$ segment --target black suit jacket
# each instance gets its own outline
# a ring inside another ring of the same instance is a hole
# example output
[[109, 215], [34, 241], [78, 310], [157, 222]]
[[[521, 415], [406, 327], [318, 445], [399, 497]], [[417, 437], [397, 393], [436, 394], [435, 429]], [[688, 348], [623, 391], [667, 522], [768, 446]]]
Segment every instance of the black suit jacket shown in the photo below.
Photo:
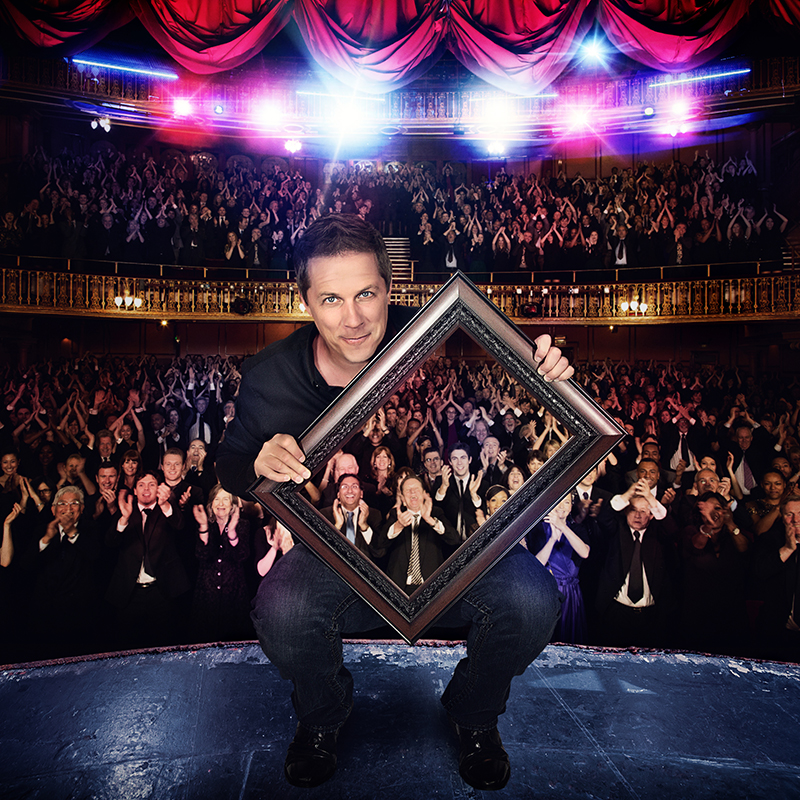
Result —
[[[463, 541], [479, 527], [475, 506], [469, 491], [469, 483], [473, 478], [471, 472], [466, 479], [466, 486], [463, 495], [459, 497], [455, 475], [451, 475], [448, 487], [443, 499], [439, 500], [434, 497], [434, 501], [438, 504], [452, 528], [460, 535], [459, 541]], [[464, 523], [462, 535], [458, 528], [459, 509]], [[434, 496], [441, 486], [441, 476], [436, 480]]]
[[[367, 544], [362, 533], [361, 528], [357, 526], [356, 528], [355, 545], [360, 552], [372, 560], [382, 559], [386, 553], [385, 549], [377, 548], [372, 544]], [[374, 543], [376, 535], [381, 528], [383, 522], [381, 514], [373, 508], [369, 508], [367, 520], [368, 526], [372, 529], [373, 535], [371, 542]], [[320, 510], [320, 514], [335, 527], [333, 511], [332, 505]], [[336, 529], [346, 536], [346, 520]]]
[[[443, 545], [460, 545], [460, 537], [440, 508], [434, 506], [431, 515], [442, 522], [444, 526], [444, 534], [440, 535], [425, 521], [421, 519], [418, 531], [419, 535], [420, 567], [423, 577], [426, 581], [445, 560]], [[373, 545], [388, 550], [388, 559], [387, 574], [400, 588], [406, 588], [409, 563], [411, 552], [412, 526], [405, 526], [397, 537], [389, 539], [387, 533], [397, 518], [394, 510], [373, 541]]]
[[[779, 551], [785, 544], [786, 535], [783, 521], [779, 519], [771, 529], [758, 538], [756, 545], [755, 572], [756, 581], [764, 599], [764, 603], [760, 611], [758, 629], [768, 639], [778, 638], [786, 630], [785, 626], [790, 614], [800, 567], [798, 549], [785, 563], [780, 559]], [[796, 610], [795, 617], [800, 619], [800, 610]]]
[[157, 580], [159, 588], [167, 598], [172, 599], [187, 591], [191, 587], [178, 552], [177, 538], [183, 526], [183, 519], [179, 506], [173, 502], [171, 516], [166, 517], [158, 505], [148, 514], [147, 524], [143, 530], [141, 513], [136, 504], [126, 527], [122, 532], [116, 529], [121, 514], [116, 514], [106, 535], [106, 544], [119, 550], [117, 562], [107, 593], [107, 602], [119, 608], [124, 607], [129, 601], [135, 589], [144, 557], [146, 541], [152, 576]]
[[[654, 598], [656, 608], [662, 616], [675, 611], [676, 542], [677, 528], [668, 516], [664, 521], [651, 520], [642, 538], [641, 555], [650, 591]], [[599, 578], [597, 598], [598, 613], [602, 613], [614, 600], [626, 580], [634, 548], [634, 541], [626, 520], [622, 517], [618, 523], [617, 530], [610, 540], [608, 552]]]

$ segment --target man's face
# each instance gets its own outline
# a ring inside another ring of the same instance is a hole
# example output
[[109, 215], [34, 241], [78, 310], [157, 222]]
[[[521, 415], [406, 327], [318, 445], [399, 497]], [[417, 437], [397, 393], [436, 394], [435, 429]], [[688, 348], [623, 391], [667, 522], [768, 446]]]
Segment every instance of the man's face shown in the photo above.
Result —
[[203, 455], [206, 453], [205, 443], [199, 439], [194, 439], [190, 444], [188, 450], [188, 456], [193, 463], [198, 463]]
[[387, 426], [391, 428], [395, 427], [397, 420], [397, 412], [396, 408], [390, 406], [385, 409], [385, 415]]
[[657, 483], [660, 476], [660, 471], [657, 465], [648, 461], [646, 461], [639, 464], [637, 468], [637, 479], [645, 478], [651, 489], [656, 486]]
[[337, 460], [335, 466], [334, 474], [337, 479], [342, 475], [347, 474], [358, 474], [358, 464], [356, 458], [351, 454], [342, 454]]
[[451, 452], [449, 459], [450, 465], [454, 475], [458, 478], [465, 478], [469, 473], [469, 467], [471, 462], [471, 458], [467, 452], [461, 449], [456, 449]]
[[800, 537], [800, 501], [791, 501], [786, 503], [782, 516], [785, 525], [788, 530], [793, 529], [796, 537]]
[[99, 468], [97, 475], [97, 479], [100, 490], [114, 490], [116, 485], [118, 475], [116, 467], [111, 466], [107, 466]]
[[658, 462], [660, 459], [660, 454], [659, 449], [657, 445], [652, 443], [647, 444], [643, 445], [642, 450], [642, 458], [647, 459], [651, 459]]
[[487, 437], [483, 443], [482, 450], [486, 455], [490, 462], [494, 462], [498, 457], [500, 449], [498, 440], [494, 437]]
[[438, 452], [429, 452], [424, 456], [423, 463], [425, 468], [429, 475], [436, 476], [440, 474], [442, 464], [442, 460]]
[[474, 427], [475, 437], [478, 442], [482, 445], [488, 435], [488, 429], [486, 425], [483, 421], [477, 421]]
[[75, 457], [71, 457], [67, 459], [65, 466], [68, 478], [73, 481], [77, 478], [80, 459]]
[[792, 474], [792, 469], [791, 465], [787, 459], [783, 457], [777, 457], [773, 459], [771, 466], [773, 470], [783, 475], [784, 479], [788, 480]]
[[168, 454], [164, 456], [162, 463], [162, 467], [165, 479], [170, 482], [175, 482], [180, 480], [183, 466], [183, 460], [178, 454]]
[[151, 416], [151, 426], [154, 432], [162, 430], [165, 424], [165, 419], [163, 415], [159, 413], [156, 413]]
[[205, 395], [200, 397], [196, 398], [195, 405], [197, 412], [201, 414], [205, 413], [208, 407], [208, 399]]
[[341, 481], [338, 492], [338, 498], [341, 505], [348, 511], [352, 511], [357, 508], [362, 498], [362, 492], [359, 481], [356, 477], [346, 477]]
[[415, 478], [410, 478], [405, 481], [403, 485], [402, 494], [403, 501], [409, 510], [413, 512], [419, 512], [422, 506], [425, 492], [421, 482]]
[[146, 506], [155, 503], [157, 499], [158, 484], [154, 476], [150, 475], [146, 475], [138, 480], [135, 486], [134, 493], [139, 503]]
[[696, 488], [699, 494], [709, 491], [717, 492], [719, 487], [720, 480], [716, 472], [710, 469], [701, 469], [696, 476], [695, 483]]
[[325, 373], [325, 368], [332, 369], [349, 380], [372, 358], [383, 338], [387, 327], [389, 292], [379, 272], [376, 256], [370, 253], [348, 253], [336, 256], [312, 258], [309, 262], [310, 284], [305, 301], [319, 334], [315, 347], [317, 365]]
[[627, 523], [631, 528], [642, 531], [648, 526], [653, 517], [646, 499], [641, 497], [633, 497], [626, 511], [626, 519]]
[[748, 428], [743, 427], [737, 429], [735, 434], [736, 440], [740, 448], [744, 451], [748, 449], [752, 441], [752, 431]]
[[98, 444], [98, 452], [102, 458], [108, 458], [112, 455], [113, 451], [113, 440], [108, 437], [100, 437]]
[[52, 512], [56, 522], [67, 531], [71, 531], [76, 525], [83, 510], [79, 495], [71, 492], [66, 492], [57, 502], [52, 505]]

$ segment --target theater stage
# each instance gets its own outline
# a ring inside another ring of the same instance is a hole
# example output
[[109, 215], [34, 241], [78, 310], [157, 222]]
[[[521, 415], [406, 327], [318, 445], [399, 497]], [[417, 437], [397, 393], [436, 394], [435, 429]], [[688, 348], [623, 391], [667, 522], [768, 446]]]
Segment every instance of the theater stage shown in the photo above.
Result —
[[[5, 668], [0, 675], [0, 796], [9, 798], [144, 798], [155, 799], [341, 798], [351, 800], [483, 797], [461, 781], [457, 773], [455, 744], [438, 699], [464, 646], [347, 643], [345, 659], [357, 682], [356, 707], [340, 739], [340, 767], [332, 781], [311, 791], [292, 788], [281, 777], [285, 748], [295, 728], [287, 685], [254, 643], [116, 655], [63, 663]], [[800, 798], [800, 666], [678, 654], [620, 652], [551, 645], [517, 682], [499, 728], [512, 761], [512, 780], [498, 798], [532, 798]]]

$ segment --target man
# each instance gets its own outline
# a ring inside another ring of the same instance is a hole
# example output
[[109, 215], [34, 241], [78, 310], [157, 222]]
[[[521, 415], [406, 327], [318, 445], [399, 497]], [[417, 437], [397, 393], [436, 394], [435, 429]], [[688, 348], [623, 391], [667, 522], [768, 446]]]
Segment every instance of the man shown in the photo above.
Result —
[[655, 519], [660, 520], [665, 519], [667, 512], [665, 507], [675, 499], [676, 493], [671, 487], [662, 493], [661, 503], [656, 497], [661, 471], [657, 462], [651, 459], [642, 459], [639, 463], [636, 470], [637, 480], [623, 493], [615, 495], [610, 500], [611, 508], [615, 511], [623, 511], [630, 505], [633, 498], [640, 497], [645, 499]]
[[734, 456], [733, 471], [742, 492], [746, 497], [757, 487], [764, 474], [768, 469], [772, 459], [780, 447], [771, 443], [771, 437], [759, 427], [754, 428], [750, 423], [740, 420], [733, 421], [733, 440], [729, 446], [729, 450]]
[[675, 531], [670, 527], [663, 527], [654, 519], [652, 507], [645, 495], [633, 496], [619, 522], [617, 534], [613, 536], [599, 581], [597, 600], [600, 640], [604, 644], [618, 646], [654, 646], [662, 644], [669, 629], [674, 608], [672, 548], [671, 538]]
[[159, 483], [154, 472], [145, 472], [135, 483], [133, 497], [120, 493], [118, 499], [119, 510], [106, 535], [106, 545], [118, 550], [117, 562], [107, 593], [107, 600], [118, 612], [117, 625], [124, 641], [141, 646], [164, 644], [174, 640], [175, 618], [174, 600], [189, 590], [190, 585], [176, 548], [175, 535], [182, 525], [182, 515], [178, 504], [172, 501], [169, 485]]
[[423, 451], [422, 456], [422, 466], [421, 477], [426, 490], [431, 494], [435, 493], [434, 487], [437, 483], [442, 473], [443, 465], [442, 459], [439, 450], [431, 447]]
[[369, 508], [364, 500], [360, 479], [354, 474], [344, 474], [337, 481], [337, 494], [331, 506], [321, 509], [320, 514], [329, 521], [370, 560], [377, 561], [385, 555], [385, 551], [372, 545], [376, 532], [382, 525], [383, 521], [380, 514], [377, 510]]
[[800, 652], [800, 568], [797, 563], [800, 558], [800, 494], [792, 493], [781, 502], [781, 519], [768, 531], [760, 537], [756, 560], [755, 572], [765, 600], [758, 619], [758, 633], [768, 657], [796, 661]]
[[[295, 246], [295, 267], [300, 295], [314, 322], [264, 350], [244, 364], [235, 417], [218, 452], [217, 471], [226, 489], [242, 497], [257, 476], [301, 483], [312, 477], [296, 439], [410, 318], [414, 311], [389, 306], [391, 266], [383, 240], [370, 225], [350, 215], [332, 215], [315, 220]], [[336, 770], [337, 734], [352, 709], [352, 677], [342, 662], [341, 632], [363, 630], [382, 625], [377, 615], [305, 547], [297, 546], [276, 562], [259, 587], [252, 617], [263, 649], [282, 674], [294, 682], [293, 702], [299, 723], [288, 751], [283, 773], [292, 785], [311, 788], [329, 779]], [[457, 726], [460, 743], [459, 769], [463, 778], [479, 789], [503, 788], [511, 771], [495, 725], [503, 710], [513, 676], [521, 674], [550, 639], [560, 605], [554, 579], [520, 546], [494, 566], [439, 622], [455, 626], [472, 625], [466, 660], [460, 664], [441, 701]], [[545, 336], [538, 338], [535, 358], [546, 381], [570, 377], [573, 370]]]
[[53, 519], [39, 533], [34, 549], [34, 577], [35, 585], [31, 617], [38, 641], [56, 644], [59, 651], [72, 653], [87, 652], [81, 649], [92, 643], [96, 633], [98, 599], [97, 594], [96, 566], [101, 550], [101, 543], [97, 538], [91, 519], [83, 517], [84, 495], [79, 487], [68, 485], [58, 490], [53, 497], [52, 506]]
[[449, 464], [442, 467], [441, 482], [436, 486], [435, 498], [450, 523], [459, 534], [460, 542], [465, 541], [479, 526], [477, 511], [481, 509], [482, 503], [479, 490], [483, 476], [482, 470], [476, 477], [469, 472], [472, 459], [467, 445], [459, 442], [450, 449]]
[[376, 545], [386, 548], [389, 556], [387, 574], [400, 588], [410, 594], [422, 585], [446, 559], [443, 544], [454, 546], [460, 544], [461, 538], [445, 517], [441, 509], [434, 507], [431, 496], [425, 491], [421, 481], [416, 475], [409, 475], [400, 483], [400, 499], [385, 525], [376, 538]]
[[483, 473], [483, 490], [488, 489], [490, 486], [503, 483], [504, 476], [508, 468], [506, 464], [507, 451], [501, 450], [499, 440], [494, 436], [487, 436], [483, 442], [480, 453], [481, 468]]

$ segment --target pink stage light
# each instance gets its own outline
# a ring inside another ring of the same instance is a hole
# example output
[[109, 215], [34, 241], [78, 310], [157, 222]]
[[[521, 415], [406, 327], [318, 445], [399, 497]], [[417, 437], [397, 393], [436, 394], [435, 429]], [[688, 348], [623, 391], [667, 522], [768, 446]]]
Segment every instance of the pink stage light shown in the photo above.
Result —
[[179, 117], [183, 117], [192, 115], [193, 109], [191, 101], [186, 98], [176, 98], [174, 101], [174, 114]]

